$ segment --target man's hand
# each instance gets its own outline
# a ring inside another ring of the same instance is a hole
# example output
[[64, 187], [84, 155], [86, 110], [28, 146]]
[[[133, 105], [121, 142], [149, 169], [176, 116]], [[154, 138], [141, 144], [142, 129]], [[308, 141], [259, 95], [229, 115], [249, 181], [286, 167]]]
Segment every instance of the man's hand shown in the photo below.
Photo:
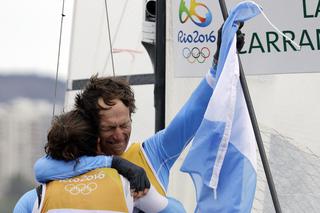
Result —
[[[240, 52], [244, 45], [245, 41], [245, 34], [241, 32], [241, 28], [243, 27], [244, 23], [245, 22], [241, 22], [240, 21], [239, 26], [237, 33], [237, 44], [236, 42], [237, 51]], [[222, 24], [218, 31], [217, 43], [217, 47], [216, 51], [214, 55], [214, 60], [216, 64], [219, 58], [220, 46], [221, 48], [222, 32], [223, 24]]]
[[245, 43], [245, 34], [241, 32], [241, 28], [244, 26], [244, 22], [240, 22], [239, 25], [237, 32], [237, 40], [236, 47], [238, 52], [240, 52], [243, 47]]
[[131, 194], [135, 200], [146, 195], [150, 188], [150, 183], [148, 178], [144, 169], [122, 158], [117, 156], [113, 156], [111, 167], [117, 170], [119, 174], [120, 174], [126, 178], [127, 178], [130, 183], [130, 188]]

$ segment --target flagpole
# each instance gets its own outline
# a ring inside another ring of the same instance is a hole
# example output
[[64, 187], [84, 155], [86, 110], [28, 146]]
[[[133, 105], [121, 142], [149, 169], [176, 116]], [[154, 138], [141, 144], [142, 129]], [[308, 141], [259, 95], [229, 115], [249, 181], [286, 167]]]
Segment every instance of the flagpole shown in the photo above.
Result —
[[166, 52], [166, 12], [166, 0], [156, 0], [156, 34], [155, 57], [155, 75], [154, 94], [155, 116], [156, 120], [155, 127], [156, 132], [165, 128], [165, 78], [166, 60], [165, 56]]
[[[250, 95], [248, 87], [244, 73], [241, 61], [239, 55], [238, 56], [239, 62], [240, 76], [240, 80], [242, 87], [246, 103], [249, 113], [254, 132], [258, 147], [263, 166], [271, 195], [273, 202], [275, 210], [278, 213], [282, 213], [281, 209], [277, 194], [270, 169], [267, 158], [262, 139], [255, 114], [254, 109]], [[219, 2], [222, 13], [224, 20], [226, 20], [228, 16], [228, 13], [226, 5], [224, 0], [219, 0]]]

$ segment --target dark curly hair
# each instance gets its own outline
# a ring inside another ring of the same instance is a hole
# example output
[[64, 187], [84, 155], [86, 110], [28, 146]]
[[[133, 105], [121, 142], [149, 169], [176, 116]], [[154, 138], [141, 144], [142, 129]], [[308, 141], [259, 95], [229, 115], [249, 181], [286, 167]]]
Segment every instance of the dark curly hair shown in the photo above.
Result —
[[101, 107], [98, 103], [99, 98], [102, 98], [105, 103], [110, 106], [116, 104], [112, 101], [116, 99], [121, 100], [126, 107], [128, 107], [130, 114], [134, 113], [136, 108], [134, 94], [131, 88], [127, 82], [123, 80], [117, 78], [111, 77], [98, 77], [98, 75], [93, 75], [90, 79], [84, 90], [76, 95], [75, 100], [75, 108], [83, 113], [90, 122], [93, 127], [99, 129], [100, 120], [99, 115], [99, 110], [108, 110]]
[[71, 160], [75, 160], [84, 155], [91, 156], [97, 155], [97, 149], [98, 131], [91, 126], [89, 121], [83, 116], [81, 112], [77, 110], [74, 110], [54, 117], [51, 128], [48, 133], [47, 138], [48, 142], [45, 146], [45, 150], [46, 154], [57, 160], [63, 160], [67, 161]]

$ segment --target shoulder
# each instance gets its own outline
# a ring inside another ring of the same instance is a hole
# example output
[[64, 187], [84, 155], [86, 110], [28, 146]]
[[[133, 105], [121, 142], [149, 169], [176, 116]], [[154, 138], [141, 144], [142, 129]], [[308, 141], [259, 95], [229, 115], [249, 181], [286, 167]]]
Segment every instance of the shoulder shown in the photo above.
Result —
[[37, 194], [35, 189], [34, 189], [27, 192], [20, 198], [15, 207], [13, 213], [31, 213], [33, 209], [34, 204], [37, 200]]

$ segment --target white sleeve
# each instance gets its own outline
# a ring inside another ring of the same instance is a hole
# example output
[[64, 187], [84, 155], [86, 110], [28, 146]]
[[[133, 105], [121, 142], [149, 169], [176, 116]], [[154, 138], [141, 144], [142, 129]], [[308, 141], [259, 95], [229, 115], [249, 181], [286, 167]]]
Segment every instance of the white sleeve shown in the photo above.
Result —
[[134, 202], [134, 206], [139, 209], [145, 212], [152, 213], [156, 213], [161, 211], [167, 207], [168, 203], [168, 199], [157, 192], [155, 188], [151, 185], [149, 192], [144, 196], [143, 197], [138, 199]]

